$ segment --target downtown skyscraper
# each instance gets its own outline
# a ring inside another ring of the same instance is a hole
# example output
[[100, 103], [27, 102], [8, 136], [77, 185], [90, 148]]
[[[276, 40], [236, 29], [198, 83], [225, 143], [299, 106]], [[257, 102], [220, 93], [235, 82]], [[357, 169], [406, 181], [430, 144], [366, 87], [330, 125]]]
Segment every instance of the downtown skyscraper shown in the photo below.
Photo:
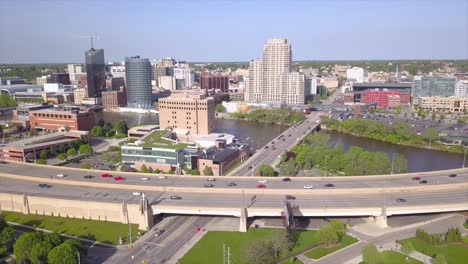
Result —
[[149, 59], [141, 58], [137, 56], [125, 58], [126, 89], [127, 101], [127, 106], [131, 108], [144, 108], [142, 109], [152, 108], [152, 89], [151, 80], [152, 68]]
[[292, 72], [291, 68], [292, 62], [292, 53], [291, 46], [286, 39], [270, 39], [264, 47], [262, 58], [250, 61], [249, 76], [246, 87], [245, 98], [246, 101], [264, 102], [274, 102], [291, 105], [299, 105], [305, 103], [305, 76], [297, 72]]
[[97, 49], [91, 48], [85, 52], [86, 69], [87, 83], [87, 87], [88, 97], [93, 98], [98, 98], [102, 97], [102, 92], [105, 88], [105, 83], [106, 77], [105, 72], [104, 49]]

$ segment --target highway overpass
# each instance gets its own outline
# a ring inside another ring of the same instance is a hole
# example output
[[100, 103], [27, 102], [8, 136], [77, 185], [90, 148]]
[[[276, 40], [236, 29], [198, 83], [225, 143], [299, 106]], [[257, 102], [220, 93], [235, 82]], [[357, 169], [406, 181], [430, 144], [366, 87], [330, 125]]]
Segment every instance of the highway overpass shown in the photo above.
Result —
[[[137, 223], [142, 230], [151, 227], [153, 223], [153, 216], [161, 213], [205, 215], [222, 215], [243, 217], [242, 223], [246, 223], [246, 217], [267, 216], [280, 216], [283, 209], [283, 200], [285, 195], [292, 195], [295, 199], [291, 201], [295, 216], [375, 216], [381, 226], [385, 226], [387, 216], [394, 215], [457, 211], [468, 210], [468, 169], [463, 169], [395, 175], [342, 177], [292, 177], [290, 182], [282, 181], [282, 178], [268, 178], [267, 189], [256, 189], [260, 177], [217, 177], [214, 188], [204, 188], [203, 184], [207, 183], [208, 177], [198, 176], [168, 176], [164, 179], [152, 174], [107, 172], [127, 178], [122, 182], [100, 176], [106, 171], [88, 170], [20, 163], [0, 164], [0, 209], [18, 212], [114, 221], [125, 223]], [[38, 187], [38, 183], [47, 183], [53, 187], [44, 189]], [[429, 182], [424, 185], [412, 177], [421, 177]], [[146, 193], [144, 198], [131, 194], [135, 191]], [[303, 188], [306, 183], [315, 186], [311, 191]], [[181, 196], [181, 200], [169, 199], [174, 195]], [[83, 175], [92, 175], [94, 179], [84, 179]], [[230, 182], [235, 182], [236, 186], [231, 187], [225, 186]], [[57, 178], [58, 173], [64, 173], [67, 177]], [[333, 188], [324, 187], [326, 183], [334, 184]], [[397, 198], [404, 198], [406, 202], [397, 202]], [[141, 177], [150, 177], [145, 182]], [[456, 177], [448, 176], [457, 173]]]

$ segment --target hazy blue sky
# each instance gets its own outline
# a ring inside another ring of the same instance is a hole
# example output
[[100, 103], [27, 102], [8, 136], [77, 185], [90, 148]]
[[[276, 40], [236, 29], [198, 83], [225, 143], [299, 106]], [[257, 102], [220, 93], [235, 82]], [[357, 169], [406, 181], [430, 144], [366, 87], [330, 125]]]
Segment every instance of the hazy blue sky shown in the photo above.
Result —
[[247, 0], [180, 0], [148, 1], [138, 0], [116, 1], [94, 0], [0, 0], [0, 63], [61, 62], [84, 62], [84, 51], [90, 47], [88, 36], [93, 35], [101, 37], [95, 43], [95, 48], [104, 48], [106, 61], [123, 60], [125, 56], [138, 55], [152, 59], [167, 56], [189, 61], [245, 61], [261, 56], [263, 46], [270, 37], [286, 37], [292, 44], [293, 60], [388, 59], [438, 59], [443, 58], [468, 59], [468, 0]]

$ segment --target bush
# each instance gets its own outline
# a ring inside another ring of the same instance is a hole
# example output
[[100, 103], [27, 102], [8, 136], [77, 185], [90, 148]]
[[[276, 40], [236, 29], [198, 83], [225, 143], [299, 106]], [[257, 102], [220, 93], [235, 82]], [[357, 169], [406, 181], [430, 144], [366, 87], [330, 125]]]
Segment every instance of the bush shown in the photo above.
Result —
[[87, 144], [81, 145], [79, 148], [79, 153], [81, 154], [92, 153], [93, 150], [91, 145], [89, 143]]
[[111, 146], [106, 149], [110, 152], [120, 151], [119, 150], [120, 148], [116, 146]]
[[60, 160], [64, 160], [68, 157], [67, 156], [65, 153], [61, 153], [56, 157]]
[[37, 159], [36, 162], [36, 164], [47, 165], [47, 160], [43, 159]]
[[89, 163], [85, 163], [81, 164], [80, 168], [85, 169], [91, 169], [92, 167], [93, 166]]
[[449, 243], [461, 242], [462, 241], [462, 237], [459, 229], [457, 228], [449, 228], [446, 234], [446, 242]]
[[77, 151], [73, 148], [70, 148], [67, 152], [67, 156], [76, 156], [77, 155]]

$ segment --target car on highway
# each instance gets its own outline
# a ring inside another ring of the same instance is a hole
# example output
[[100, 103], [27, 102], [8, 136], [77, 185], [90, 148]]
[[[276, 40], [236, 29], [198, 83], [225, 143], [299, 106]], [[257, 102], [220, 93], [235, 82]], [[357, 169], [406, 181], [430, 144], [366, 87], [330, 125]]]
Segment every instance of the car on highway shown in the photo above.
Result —
[[290, 137], [291, 137], [291, 134], [287, 135]]
[[455, 174], [451, 174], [448, 176], [452, 178], [458, 176]]
[[136, 192], [132, 192], [132, 195], [136, 196], [140, 196], [141, 194], [141, 192], [140, 192], [134, 191]]
[[286, 141], [283, 137], [282, 141], [285, 142]]
[[232, 187], [236, 186], [236, 183], [232, 182], [231, 182], [227, 184], [227, 186]]
[[292, 180], [290, 178], [286, 177], [287, 178], [282, 178], [282, 181], [285, 182], [289, 182]]
[[313, 189], [313, 185], [304, 185], [304, 187], [302, 188], [307, 189]]
[[147, 181], [151, 179], [147, 177], [143, 177], [139, 179], [143, 180], [141, 181]]
[[275, 150], [277, 149], [274, 147], [272, 147], [273, 152]]
[[107, 173], [100, 175], [104, 178], [110, 178], [113, 176], [110, 174]]
[[157, 177], [160, 179], [165, 179], [168, 177], [166, 176], [161, 175]]
[[427, 180], [422, 180], [418, 182], [421, 184], [426, 184], [427, 182]]
[[402, 203], [406, 202], [406, 199], [402, 198], [397, 198], [396, 201], [398, 203]]
[[297, 198], [294, 196], [290, 195], [286, 195], [284, 198], [287, 200], [294, 200]]
[[57, 174], [57, 177], [61, 178], [65, 177], [65, 174], [61, 173], [62, 174]]
[[216, 179], [214, 178], [208, 178], [207, 181], [216, 181]]
[[165, 231], [166, 230], [156, 230], [155, 235], [153, 236], [157, 237], [161, 236]]
[[269, 146], [265, 146], [264, 149], [269, 149]]
[[268, 183], [268, 180], [264, 179], [260, 180], [259, 179], [259, 183], [265, 184], [263, 183]]
[[174, 195], [169, 197], [171, 198], [169, 199], [174, 200], [182, 200], [182, 198], [183, 197]]
[[205, 185], [204, 183], [204, 187], [210, 188], [214, 187], [214, 185], [210, 183], [206, 183]]
[[125, 181], [123, 180], [127, 179], [121, 176], [116, 176], [118, 177], [114, 177], [114, 180], [119, 181]]
[[254, 167], [251, 166], [249, 166], [248, 169], [250, 170]]
[[257, 188], [266, 188], [266, 185], [262, 184], [260, 184], [255, 187]]
[[45, 184], [38, 184], [38, 187], [44, 189], [46, 189], [52, 187], [51, 185]]
[[330, 183], [328, 183], [324, 185], [324, 187], [328, 187], [329, 188], [334, 187], [334, 184]]
[[421, 177], [413, 177], [412, 180], [421, 180]]
[[83, 178], [88, 179], [92, 179], [95, 177], [91, 175], [86, 175], [84, 176], [83, 177]]

